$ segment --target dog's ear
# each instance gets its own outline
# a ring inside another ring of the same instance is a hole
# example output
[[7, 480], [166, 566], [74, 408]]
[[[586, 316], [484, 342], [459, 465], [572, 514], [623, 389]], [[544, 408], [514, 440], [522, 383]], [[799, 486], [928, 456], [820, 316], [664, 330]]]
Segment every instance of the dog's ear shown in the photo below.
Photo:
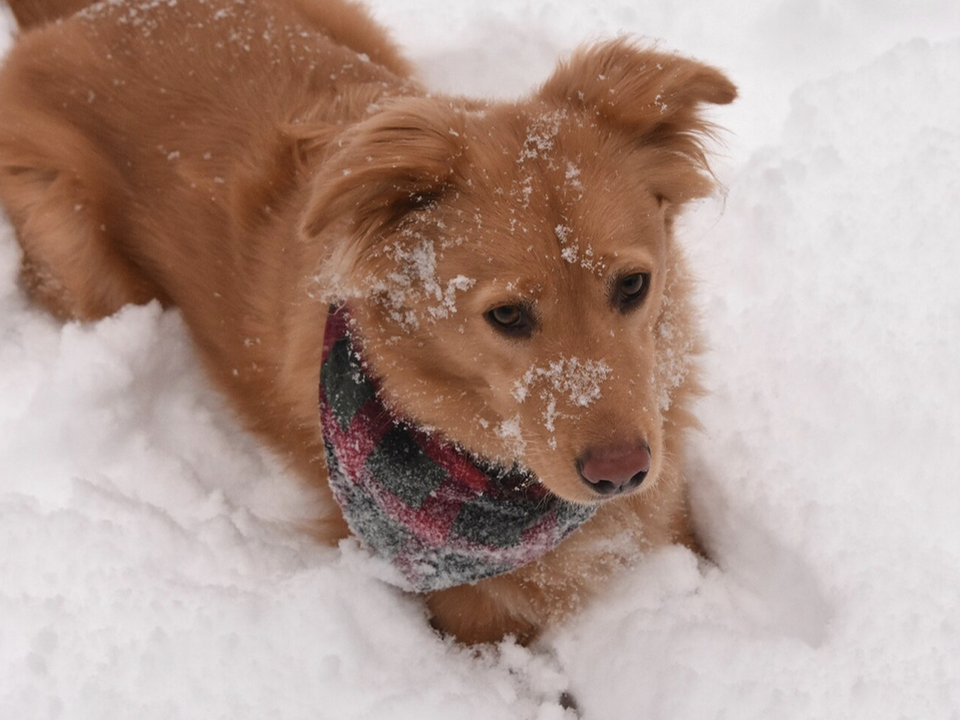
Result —
[[338, 144], [313, 180], [311, 197], [301, 220], [300, 236], [308, 240], [316, 237], [335, 221], [346, 220], [354, 244], [368, 242], [394, 227], [409, 213], [435, 201], [455, 184], [463, 148], [462, 141], [464, 117], [461, 110], [434, 100], [416, 98], [401, 101], [363, 122], [340, 138], [332, 141], [331, 145]]
[[712, 186], [704, 143], [713, 133], [715, 127], [701, 116], [704, 104], [728, 104], [736, 98], [737, 90], [734, 84], [718, 70], [696, 61], [676, 55], [641, 48], [625, 38], [579, 49], [568, 62], [562, 63], [541, 89], [539, 95], [544, 100], [573, 106], [583, 111], [594, 113], [601, 124], [627, 134], [640, 145], [653, 151], [651, 156], [658, 172], [651, 174], [657, 193], [670, 202], [680, 202], [709, 193]]

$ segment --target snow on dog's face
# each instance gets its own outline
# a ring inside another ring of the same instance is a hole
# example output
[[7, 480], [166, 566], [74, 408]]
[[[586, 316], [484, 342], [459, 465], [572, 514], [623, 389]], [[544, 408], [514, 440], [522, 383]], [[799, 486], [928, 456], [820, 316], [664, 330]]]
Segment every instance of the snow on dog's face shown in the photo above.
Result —
[[557, 496], [587, 503], [654, 485], [667, 457], [662, 430], [673, 396], [688, 381], [689, 357], [694, 348], [681, 274], [670, 273], [682, 261], [669, 231], [678, 208], [711, 190], [701, 141], [711, 128], [697, 113], [703, 102], [725, 103], [734, 98], [736, 89], [717, 71], [689, 60], [639, 49], [619, 40], [580, 52], [527, 101], [481, 108], [448, 99], [407, 99], [396, 103], [355, 128], [320, 172], [302, 227], [305, 238], [335, 238], [331, 259], [321, 271], [327, 289], [350, 302], [373, 374], [381, 379], [383, 396], [401, 414], [486, 458], [527, 465]]

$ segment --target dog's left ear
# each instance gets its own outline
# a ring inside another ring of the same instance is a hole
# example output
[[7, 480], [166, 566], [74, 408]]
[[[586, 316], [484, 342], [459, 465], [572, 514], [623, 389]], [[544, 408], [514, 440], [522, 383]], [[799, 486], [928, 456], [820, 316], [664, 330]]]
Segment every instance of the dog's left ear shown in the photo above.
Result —
[[626, 134], [639, 145], [650, 150], [655, 172], [651, 173], [654, 190], [664, 199], [676, 204], [708, 194], [712, 186], [704, 143], [713, 134], [714, 126], [702, 117], [703, 104], [728, 104], [736, 98], [737, 90], [734, 84], [718, 70], [688, 58], [641, 48], [625, 38], [579, 49], [567, 63], [562, 63], [538, 93], [543, 100], [570, 105], [583, 111], [594, 113], [601, 124]]
[[300, 235], [310, 241], [337, 221], [347, 221], [348, 242], [356, 250], [360, 250], [394, 227], [409, 213], [436, 200], [455, 184], [458, 173], [458, 160], [462, 157], [463, 112], [457, 108], [434, 100], [415, 98], [401, 101], [375, 115], [329, 145], [337, 145], [312, 182], [312, 194], [301, 220]]

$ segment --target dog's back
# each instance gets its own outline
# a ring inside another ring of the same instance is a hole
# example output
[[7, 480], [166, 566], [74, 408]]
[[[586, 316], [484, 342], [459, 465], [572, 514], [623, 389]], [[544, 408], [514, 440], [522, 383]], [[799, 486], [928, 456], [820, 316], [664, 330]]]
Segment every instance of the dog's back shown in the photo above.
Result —
[[[23, 250], [21, 280], [33, 297], [59, 317], [90, 321], [153, 299], [180, 307], [214, 378], [236, 403], [251, 429], [273, 440], [298, 471], [316, 475], [323, 458], [311, 421], [316, 411], [313, 396], [297, 397], [295, 410], [274, 387], [277, 359], [284, 356], [283, 304], [291, 290], [288, 269], [316, 264], [295, 241], [298, 199], [332, 129], [358, 121], [379, 97], [411, 86], [405, 64], [381, 30], [358, 7], [336, 0], [307, 5], [295, 2], [239, 3], [218, 0], [138, 3], [107, 2], [91, 5], [59, 23], [53, 20], [75, 7], [60, 0], [15, 0], [15, 13], [28, 27], [5, 60], [0, 79], [0, 197]], [[332, 38], [345, 33], [363, 55]]]
[[[163, 256], [144, 255], [138, 236], [210, 234], [219, 237], [264, 221], [263, 207], [279, 208], [308, 152], [323, 142], [323, 127], [356, 121], [379, 95], [399, 85], [408, 68], [384, 35], [360, 9], [339, 0], [317, 3], [278, 0], [274, 3], [180, 2], [150, 3], [149, 13], [135, 3], [106, 2], [90, 5], [84, 0], [13, 0], [11, 7], [26, 31], [6, 60], [0, 82], [0, 193], [25, 251], [24, 280], [36, 297], [57, 315], [89, 320], [111, 314], [124, 304], [156, 298], [184, 306], [197, 289], [179, 285], [183, 276], [167, 269], [186, 265], [225, 266], [238, 258], [224, 258], [222, 243], [213, 257], [197, 256], [204, 248], [192, 243], [186, 256], [181, 246], [162, 241]], [[84, 12], [62, 23], [52, 22], [77, 9]], [[329, 68], [343, 68], [338, 82], [331, 81]], [[297, 34], [297, 28], [310, 24], [314, 32]], [[378, 58], [380, 62], [359, 62], [357, 57]]]
[[23, 31], [35, 26], [58, 20], [73, 14], [92, 4], [91, 0], [6, 0], [12, 11], [19, 27]]
[[[361, 7], [346, 0], [290, 0], [306, 18], [312, 29], [321, 31], [337, 42], [369, 58], [400, 76], [410, 76], [411, 68], [394, 43]], [[92, 5], [112, 2], [116, 4], [117, 0], [6, 0], [22, 32], [37, 26], [64, 19]], [[276, 4], [282, 4], [285, 0], [276, 0]]]

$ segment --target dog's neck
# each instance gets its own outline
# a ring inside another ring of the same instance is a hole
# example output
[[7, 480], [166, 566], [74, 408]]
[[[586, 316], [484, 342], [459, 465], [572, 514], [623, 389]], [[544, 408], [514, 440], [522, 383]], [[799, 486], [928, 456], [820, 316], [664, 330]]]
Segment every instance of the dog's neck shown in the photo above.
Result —
[[380, 397], [378, 382], [367, 375], [360, 342], [346, 305], [331, 306], [325, 330], [319, 394], [321, 420], [330, 485], [351, 530], [364, 544], [398, 571], [397, 583], [406, 589], [420, 592], [438, 590], [505, 573], [535, 560], [551, 550], [594, 514], [597, 506], [573, 504], [556, 497], [528, 472], [497, 467], [472, 457], [435, 433], [428, 433], [391, 411]]

